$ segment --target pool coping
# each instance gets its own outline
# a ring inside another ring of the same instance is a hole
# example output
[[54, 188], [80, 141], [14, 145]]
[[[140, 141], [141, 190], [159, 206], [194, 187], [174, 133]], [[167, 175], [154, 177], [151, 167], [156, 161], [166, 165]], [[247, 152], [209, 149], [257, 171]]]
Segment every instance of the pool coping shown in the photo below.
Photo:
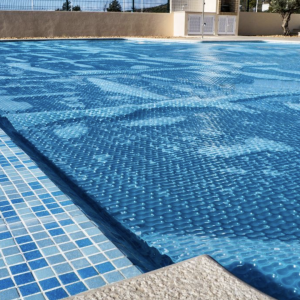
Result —
[[169, 266], [125, 280], [67, 298], [69, 300], [117, 299], [126, 299], [130, 300], [139, 299], [211, 299], [234, 300], [246, 299], [257, 300], [270, 300], [275, 299], [254, 288], [238, 278], [228, 271], [212, 258], [207, 255], [201, 255], [194, 258]]
[[198, 36], [171, 37], [167, 37], [161, 36], [162, 37], [152, 36], [110, 36], [104, 37], [82, 36], [79, 37], [39, 37], [17, 38], [0, 38], [0, 42], [9, 42], [42, 41], [75, 40], [138, 40], [157, 41], [178, 42], [192, 42], [197, 43], [201, 42], [205, 43], [210, 42], [267, 42], [272, 43], [276, 42], [281, 43], [300, 43], [300, 37], [292, 37], [258, 36], [205, 36], [202, 40], [202, 37]]

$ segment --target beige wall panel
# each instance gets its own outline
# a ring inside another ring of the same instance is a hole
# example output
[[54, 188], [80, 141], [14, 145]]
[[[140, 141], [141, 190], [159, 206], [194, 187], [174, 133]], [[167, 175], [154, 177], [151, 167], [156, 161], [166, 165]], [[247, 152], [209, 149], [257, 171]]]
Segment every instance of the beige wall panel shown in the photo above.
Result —
[[[280, 15], [275, 13], [260, 13], [240, 12], [239, 23], [239, 35], [249, 35], [247, 36], [256, 35], [281, 35], [282, 33], [281, 22], [282, 20]], [[295, 28], [300, 28], [300, 14], [293, 14], [289, 26], [290, 30], [297, 29]]]
[[173, 36], [173, 14], [165, 13], [116, 13], [112, 12], [108, 13], [100, 12], [44, 12], [36, 11], [32, 12], [8, 11], [0, 11], [0, 38], [15, 37], [19, 38], [28, 37], [59, 37], [68, 36], [72, 37], [83, 36], [93, 36], [97, 37], [106, 36]]

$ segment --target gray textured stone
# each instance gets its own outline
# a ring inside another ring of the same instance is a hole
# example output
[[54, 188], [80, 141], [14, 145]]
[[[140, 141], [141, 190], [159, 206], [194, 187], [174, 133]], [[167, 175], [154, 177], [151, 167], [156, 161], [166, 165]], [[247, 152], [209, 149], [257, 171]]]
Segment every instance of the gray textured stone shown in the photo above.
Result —
[[125, 300], [148, 299], [160, 300], [175, 299], [199, 299], [204, 300], [208, 299], [229, 300], [245, 300], [249, 299], [254, 300], [268, 300], [273, 299], [250, 286], [237, 278], [227, 271], [209, 256], [203, 255], [189, 260], [126, 280], [94, 290], [69, 298], [69, 300]]

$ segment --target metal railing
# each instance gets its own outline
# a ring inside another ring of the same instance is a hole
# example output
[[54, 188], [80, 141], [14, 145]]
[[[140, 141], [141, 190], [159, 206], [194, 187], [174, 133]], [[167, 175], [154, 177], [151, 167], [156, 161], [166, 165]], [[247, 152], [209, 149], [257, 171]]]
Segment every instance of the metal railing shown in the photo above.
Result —
[[147, 0], [113, 0], [117, 1], [118, 5], [112, 0], [44, 0], [0, 0], [0, 11], [6, 10], [29, 11], [61, 11], [65, 10], [72, 11], [70, 10], [91, 11], [109, 11], [112, 7], [112, 11], [133, 12], [169, 12], [169, 0]]

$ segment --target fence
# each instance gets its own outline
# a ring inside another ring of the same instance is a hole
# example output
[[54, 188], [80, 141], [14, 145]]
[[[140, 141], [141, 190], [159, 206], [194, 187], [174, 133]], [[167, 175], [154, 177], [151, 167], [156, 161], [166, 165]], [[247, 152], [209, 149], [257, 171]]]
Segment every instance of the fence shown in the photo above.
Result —
[[93, 12], [100, 11], [111, 11], [134, 12], [149, 12], [164, 13], [169, 12], [169, 0], [71, 0], [73, 1], [67, 0], [0, 0], [0, 10], [27, 11], [64, 11], [76, 10]]

